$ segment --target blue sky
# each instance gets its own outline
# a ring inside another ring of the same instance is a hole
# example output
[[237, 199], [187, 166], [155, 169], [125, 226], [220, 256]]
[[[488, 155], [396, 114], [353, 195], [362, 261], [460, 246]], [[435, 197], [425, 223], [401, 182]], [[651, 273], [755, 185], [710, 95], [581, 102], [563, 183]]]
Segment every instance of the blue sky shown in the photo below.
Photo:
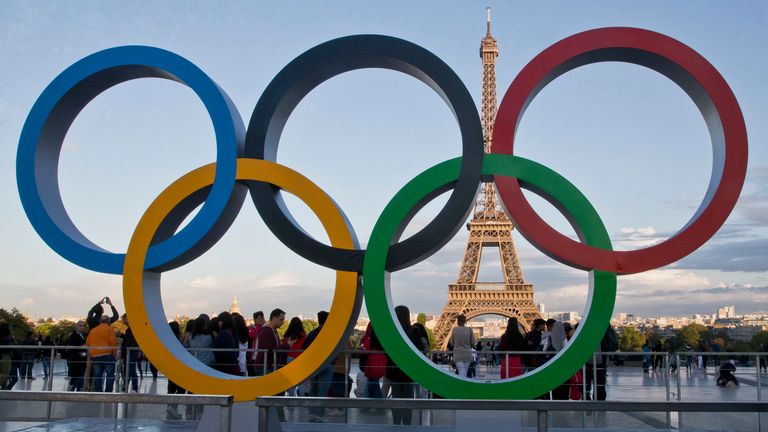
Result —
[[[15, 157], [19, 134], [27, 113], [42, 90], [58, 73], [85, 55], [113, 46], [142, 43], [174, 51], [197, 64], [229, 94], [246, 122], [263, 90], [282, 67], [305, 50], [332, 38], [371, 32], [403, 38], [429, 49], [454, 69], [480, 105], [481, 65], [477, 50], [485, 31], [485, 6], [493, 6], [493, 31], [501, 50], [497, 66], [498, 91], [501, 96], [520, 69], [541, 50], [571, 34], [597, 27], [634, 25], [667, 34], [696, 49], [724, 75], [742, 106], [750, 141], [749, 167], [743, 195], [727, 223], [709, 243], [689, 257], [663, 269], [620, 278], [616, 310], [651, 315], [713, 312], [718, 305], [735, 304], [739, 312], [768, 310], [768, 152], [766, 148], [768, 7], [762, 2], [537, 2], [534, 6], [513, 2], [191, 2], [57, 3], [21, 1], [4, 3], [0, 24], [0, 54], [5, 59], [0, 79], [0, 198], [6, 204], [0, 207], [0, 307], [18, 307], [34, 316], [82, 315], [100, 297], [110, 295], [122, 310], [121, 277], [93, 273], [61, 259], [37, 236], [23, 213], [15, 185]], [[685, 225], [704, 195], [711, 167], [711, 147], [703, 119], [683, 91], [657, 73], [632, 65], [608, 63], [582, 67], [557, 79], [540, 93], [521, 120], [517, 153], [553, 168], [579, 187], [598, 209], [618, 248], [631, 249], [661, 240]], [[404, 183], [429, 166], [460, 154], [459, 132], [449, 110], [434, 92], [411, 77], [389, 71], [367, 70], [345, 74], [324, 83], [300, 103], [283, 132], [278, 161], [299, 171], [326, 190], [347, 213], [363, 245], [384, 205]], [[64, 203], [78, 227], [95, 242], [114, 251], [124, 251], [136, 222], [153, 198], [174, 179], [214, 158], [213, 132], [203, 106], [189, 89], [166, 80], [146, 79], [122, 84], [103, 93], [82, 111], [67, 135], [60, 162], [60, 182]], [[197, 260], [164, 276], [163, 295], [166, 312], [194, 314], [225, 309], [236, 294], [244, 311], [282, 307], [290, 314], [309, 314], [329, 306], [334, 274], [289, 252], [264, 226], [248, 201], [223, 241]], [[444, 249], [426, 261], [392, 276], [394, 299], [415, 311], [440, 312], [446, 300], [447, 284], [454, 282], [466, 241], [463, 230]], [[516, 242], [526, 278], [536, 286], [536, 301], [546, 303], [549, 310], [583, 310], [587, 274], [553, 262], [516, 235]], [[297, 200], [288, 200], [299, 221], [315, 237], [325, 238], [319, 225]], [[570, 233], [564, 221], [544, 201], [533, 199], [536, 209], [564, 233]], [[438, 198], [418, 214], [405, 234], [428, 222], [444, 201]], [[489, 253], [481, 273], [491, 279], [500, 271]]]

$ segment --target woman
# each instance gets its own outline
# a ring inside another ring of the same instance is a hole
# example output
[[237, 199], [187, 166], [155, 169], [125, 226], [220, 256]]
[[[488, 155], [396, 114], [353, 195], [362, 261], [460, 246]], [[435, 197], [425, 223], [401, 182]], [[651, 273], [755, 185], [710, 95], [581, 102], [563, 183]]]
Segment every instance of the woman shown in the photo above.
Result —
[[[166, 418], [169, 420], [178, 420], [182, 418], [182, 416], [177, 409], [177, 404], [168, 404], [166, 412]], [[169, 379], [168, 382], [167, 393], [171, 395], [176, 394], [185, 394], [187, 391]], [[173, 321], [168, 324], [171, 330], [179, 342], [181, 342], [181, 328], [178, 322]]]
[[214, 355], [211, 349], [213, 346], [213, 340], [208, 331], [207, 321], [201, 317], [199, 317], [194, 320], [194, 324], [191, 337], [188, 340], [189, 349], [193, 356], [202, 363], [208, 366], [214, 365], [215, 360]]
[[467, 377], [468, 368], [473, 359], [472, 351], [476, 343], [475, 337], [473, 331], [465, 326], [466, 322], [466, 317], [460, 314], [457, 318], [457, 326], [452, 329], [449, 342], [453, 347], [453, 357], [458, 373], [459, 377]]
[[233, 313], [232, 315], [234, 326], [234, 332], [239, 349], [238, 354], [238, 371], [240, 376], [246, 376], [247, 372], [246, 358], [249, 340], [249, 333], [244, 318], [238, 313]]
[[231, 315], [227, 312], [221, 312], [218, 316], [218, 334], [214, 337], [213, 347], [220, 350], [214, 351], [215, 362], [214, 369], [218, 370], [222, 372], [234, 375], [238, 375], [238, 359], [237, 352], [238, 346], [234, 334], [234, 322]]
[[[564, 348], [567, 341], [567, 334], [565, 324], [561, 321], [556, 321], [553, 325], [549, 337], [549, 341], [550, 351], [559, 352]], [[568, 400], [570, 396], [570, 379], [569, 381], [552, 390], [552, 399], [557, 400]]]
[[[505, 332], [501, 337], [498, 349], [500, 351], [519, 351], [523, 350], [524, 338], [520, 332], [517, 318], [510, 318]], [[501, 379], [509, 378], [521, 375], [524, 371], [520, 354], [512, 354], [502, 353], [501, 370]]]
[[[293, 317], [283, 335], [281, 343], [287, 345], [289, 349], [286, 356], [286, 364], [288, 364], [299, 356], [303, 351], [302, 347], [305, 340], [306, 340], [306, 336], [301, 319], [297, 317]], [[300, 385], [288, 390], [288, 395], [293, 396], [301, 396], [300, 391], [302, 386]], [[290, 341], [294, 342], [291, 344], [288, 342]]]
[[[415, 386], [412, 379], [406, 374], [388, 357], [386, 377], [391, 383], [392, 398], [413, 398]], [[419, 334], [412, 326], [410, 322], [410, 311], [406, 306], [400, 305], [395, 308], [396, 316], [404, 333], [418, 351], [422, 352], [424, 348]], [[407, 409], [393, 409], [392, 413], [394, 424], [411, 425], [411, 410]]]

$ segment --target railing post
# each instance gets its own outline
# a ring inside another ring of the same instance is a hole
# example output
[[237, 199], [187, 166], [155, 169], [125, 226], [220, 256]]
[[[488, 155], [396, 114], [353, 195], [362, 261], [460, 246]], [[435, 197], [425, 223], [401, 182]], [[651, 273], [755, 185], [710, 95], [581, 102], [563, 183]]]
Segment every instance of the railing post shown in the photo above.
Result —
[[676, 353], [675, 355], [677, 367], [676, 366], [677, 388], [677, 400], [680, 401], [682, 400], [681, 395], [681, 381], [680, 370], [682, 366], [680, 361], [680, 357], [679, 353]]
[[537, 413], [537, 432], [547, 432], [548, 430], [548, 412], [544, 410], [538, 410]]
[[759, 354], [755, 356], [756, 378], [757, 400], [757, 401], [761, 401], [761, 385], [760, 364], [760, 356]]
[[232, 403], [231, 401], [226, 405], [221, 407], [220, 412], [220, 432], [231, 432]]
[[261, 405], [258, 409], [259, 414], [258, 419], [258, 432], [268, 432], [268, 421], [269, 411], [268, 407]]
[[664, 367], [664, 376], [666, 395], [666, 400], [670, 402], [670, 394], [671, 388], [670, 390], [669, 373], [669, 355], [670, 354], [666, 353], [664, 355], [664, 359], [663, 363]]

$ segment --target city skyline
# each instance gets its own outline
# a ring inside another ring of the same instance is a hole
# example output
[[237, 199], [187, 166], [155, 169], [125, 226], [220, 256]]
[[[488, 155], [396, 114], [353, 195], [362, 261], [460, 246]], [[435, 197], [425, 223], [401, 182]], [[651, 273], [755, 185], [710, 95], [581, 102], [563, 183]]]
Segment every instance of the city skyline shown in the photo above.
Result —
[[[18, 136], [28, 111], [44, 87], [62, 70], [87, 54], [116, 45], [145, 44], [169, 49], [193, 61], [230, 95], [246, 123], [257, 99], [275, 74], [293, 58], [322, 41], [350, 34], [379, 33], [408, 39], [435, 53], [457, 72], [480, 108], [482, 68], [476, 51], [485, 32], [485, 5], [481, 3], [359, 6], [354, 4], [283, 6], [240, 5], [212, 10], [202, 6], [138, 3], [124, 12], [82, 3], [44, 7], [13, 2], [0, 20], [0, 53], [14, 60], [0, 80], [0, 197], [7, 203], [0, 212], [0, 272], [1, 308], [27, 310], [37, 317], [84, 313], [103, 296], [110, 296], [124, 312], [120, 278], [80, 269], [49, 250], [30, 226], [18, 201], [14, 165]], [[615, 311], [657, 316], [702, 313], [732, 304], [745, 313], [764, 311], [768, 300], [768, 129], [765, 121], [768, 90], [762, 79], [768, 68], [761, 41], [766, 40], [765, 11], [742, 4], [696, 9], [654, 1], [638, 8], [608, 8], [598, 4], [524, 7], [493, 2], [493, 34], [499, 41], [498, 90], [500, 97], [519, 70], [536, 54], [561, 38], [590, 28], [616, 25], [644, 27], [674, 37], [701, 53], [723, 74], [743, 108], [750, 141], [750, 158], [746, 184], [734, 213], [715, 237], [697, 252], [663, 269], [620, 277]], [[605, 64], [582, 67], [556, 80], [535, 99], [520, 126], [520, 154], [555, 169], [579, 187], [603, 217], [617, 249], [630, 249], [659, 242], [684, 226], [703, 196], [710, 173], [711, 153], [705, 124], [687, 96], [671, 82], [648, 70], [629, 65]], [[326, 190], [346, 212], [363, 246], [381, 209], [402, 185], [424, 169], [460, 153], [457, 127], [445, 105], [428, 87], [399, 73], [367, 70], [342, 75], [320, 86], [301, 102], [284, 131], [278, 161], [301, 172]], [[184, 173], [213, 159], [212, 132], [207, 115], [193, 94], [178, 84], [157, 80], [138, 80], [109, 89], [82, 112], [65, 140], [59, 175], [65, 204], [77, 226], [96, 243], [110, 250], [124, 250], [138, 217], [161, 189]], [[291, 315], [310, 315], [329, 307], [334, 274], [291, 254], [265, 227], [248, 199], [233, 227], [217, 246], [189, 265], [164, 275], [163, 298], [168, 316], [226, 310], [235, 295], [244, 313], [281, 307]], [[392, 275], [393, 298], [419, 312], [439, 313], [447, 298], [447, 286], [454, 281], [467, 239], [463, 229], [441, 251], [420, 264]], [[560, 311], [583, 311], [587, 274], [552, 261], [515, 233], [515, 240], [525, 278], [535, 286], [535, 302]], [[286, 202], [309, 233], [325, 241], [320, 225], [290, 196]], [[562, 233], [570, 234], [567, 223], [541, 200], [532, 199], [535, 208]], [[443, 195], [416, 215], [404, 236], [428, 222], [445, 200]], [[491, 261], [480, 268], [490, 280], [500, 271]]]

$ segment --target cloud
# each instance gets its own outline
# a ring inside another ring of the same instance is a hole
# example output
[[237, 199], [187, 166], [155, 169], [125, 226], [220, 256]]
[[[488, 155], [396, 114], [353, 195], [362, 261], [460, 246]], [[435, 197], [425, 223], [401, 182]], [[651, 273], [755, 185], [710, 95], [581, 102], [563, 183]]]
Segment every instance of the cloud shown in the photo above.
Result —
[[295, 274], [285, 270], [279, 271], [279, 272], [264, 276], [259, 282], [258, 287], [263, 288], [277, 288], [297, 286], [301, 283], [301, 278]]
[[713, 242], [706, 244], [690, 256], [683, 259], [675, 264], [676, 268], [687, 269], [718, 270], [726, 272], [768, 272], [768, 238], [752, 238], [754, 239], [722, 242]]

